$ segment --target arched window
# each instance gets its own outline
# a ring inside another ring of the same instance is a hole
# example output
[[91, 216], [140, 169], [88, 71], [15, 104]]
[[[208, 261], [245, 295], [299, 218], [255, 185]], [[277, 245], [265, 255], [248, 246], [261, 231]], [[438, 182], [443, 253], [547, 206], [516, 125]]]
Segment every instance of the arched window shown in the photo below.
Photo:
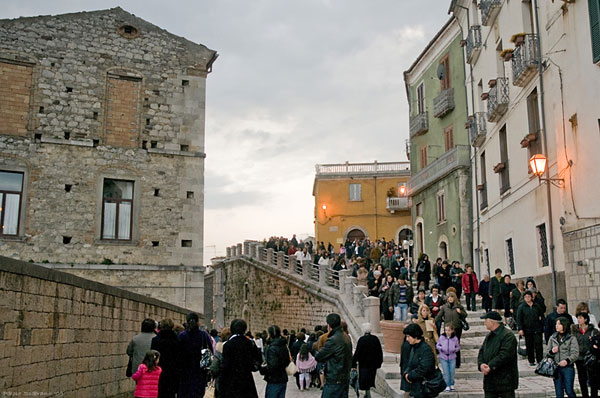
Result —
[[438, 249], [438, 256], [445, 260], [449, 259], [448, 258], [448, 253], [447, 246], [446, 242], [442, 241], [443, 242], [440, 242]]

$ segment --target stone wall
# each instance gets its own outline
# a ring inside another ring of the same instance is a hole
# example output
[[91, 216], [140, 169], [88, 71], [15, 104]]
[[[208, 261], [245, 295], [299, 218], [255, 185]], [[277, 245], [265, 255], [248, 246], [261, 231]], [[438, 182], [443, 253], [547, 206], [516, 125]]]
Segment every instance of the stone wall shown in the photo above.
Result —
[[131, 397], [135, 386], [133, 381], [124, 376], [127, 363], [126, 348], [131, 338], [139, 332], [142, 319], [149, 317], [155, 319], [171, 318], [180, 323], [184, 321], [187, 310], [167, 303], [36, 265], [0, 257], [0, 392], [22, 396], [105, 397]]
[[303, 327], [312, 329], [317, 325], [326, 325], [325, 318], [331, 312], [340, 312], [336, 304], [323, 296], [311, 292], [307, 287], [292, 283], [284, 278], [275, 276], [252, 264], [242, 260], [237, 260], [232, 262], [223, 263], [225, 274], [226, 295], [225, 300], [225, 323], [227, 327], [232, 319], [239, 318], [245, 319], [248, 323], [249, 328], [252, 332], [265, 330], [271, 325], [276, 324], [282, 328], [293, 329], [297, 330]]
[[600, 225], [595, 225], [589, 227], [569, 232], [563, 234], [567, 278], [566, 279], [568, 304], [570, 312], [574, 315], [576, 306], [580, 301], [588, 302], [591, 311], [599, 320], [600, 314]]

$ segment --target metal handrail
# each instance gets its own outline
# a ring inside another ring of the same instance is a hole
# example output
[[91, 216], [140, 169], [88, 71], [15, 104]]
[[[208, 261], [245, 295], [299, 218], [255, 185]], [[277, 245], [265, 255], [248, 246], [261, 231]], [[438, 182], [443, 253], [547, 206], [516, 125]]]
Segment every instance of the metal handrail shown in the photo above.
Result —
[[495, 8], [499, 8], [501, 5], [501, 0], [481, 0], [480, 5], [481, 12], [482, 18], [482, 24], [484, 25], [488, 25], [488, 22], [491, 22], [491, 15]]
[[500, 115], [504, 114], [507, 108], [510, 99], [509, 94], [509, 87], [508, 78], [504, 77], [497, 77], [495, 86], [491, 88], [488, 94], [487, 107], [487, 115], [488, 121], [496, 121]]
[[515, 48], [512, 59], [512, 63], [513, 85], [521, 85], [526, 79], [528, 70], [532, 71], [531, 75], [535, 74], [535, 70], [537, 69], [537, 34], [527, 34], [521, 44]]
[[469, 63], [473, 62], [472, 56], [473, 58], [475, 55], [475, 51], [481, 48], [482, 44], [481, 25], [475, 25], [470, 27], [466, 42], [466, 52], [467, 62]]

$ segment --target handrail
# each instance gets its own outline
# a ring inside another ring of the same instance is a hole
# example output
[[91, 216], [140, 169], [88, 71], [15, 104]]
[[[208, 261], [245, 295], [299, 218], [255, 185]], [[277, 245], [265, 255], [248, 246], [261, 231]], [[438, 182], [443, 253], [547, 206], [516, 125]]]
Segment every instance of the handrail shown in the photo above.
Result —
[[317, 164], [315, 167], [317, 176], [347, 174], [374, 173], [386, 173], [408, 171], [410, 168], [410, 162], [384, 162], [362, 163], [354, 163], [344, 162], [346, 163], [334, 164]]

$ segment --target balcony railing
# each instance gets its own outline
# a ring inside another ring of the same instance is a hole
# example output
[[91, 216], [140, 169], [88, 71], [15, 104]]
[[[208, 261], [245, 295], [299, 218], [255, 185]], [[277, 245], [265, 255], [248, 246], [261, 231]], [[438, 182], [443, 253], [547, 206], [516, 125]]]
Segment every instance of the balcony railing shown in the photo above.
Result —
[[454, 93], [453, 88], [448, 88], [448, 89], [441, 91], [439, 95], [433, 99], [433, 103], [434, 113], [434, 117], [439, 118], [444, 116], [453, 110], [455, 106], [454, 101]]
[[411, 138], [422, 134], [428, 131], [428, 112], [424, 111], [415, 115], [410, 118], [410, 134]]
[[316, 175], [319, 176], [360, 175], [399, 174], [410, 174], [410, 162], [384, 162], [362, 163], [352, 163], [346, 162], [339, 164], [316, 164]]
[[508, 78], [500, 77], [496, 79], [496, 83], [490, 90], [488, 94], [487, 105], [487, 117], [489, 122], [496, 122], [505, 114], [508, 108], [509, 98], [509, 87]]
[[387, 200], [386, 206], [387, 210], [393, 213], [396, 211], [401, 211], [410, 209], [409, 208], [409, 202], [408, 197], [388, 197]]
[[498, 14], [501, 6], [502, 0], [481, 0], [480, 6], [482, 18], [482, 25], [486, 26], [490, 26], [495, 18]]
[[486, 116], [485, 112], [478, 112], [473, 115], [469, 116], [469, 121], [468, 121], [470, 140], [472, 146], [477, 147], [481, 146], [485, 140], [486, 136], [487, 129]]
[[459, 168], [470, 167], [470, 147], [466, 145], [458, 145], [445, 153], [416, 174], [412, 176], [408, 183], [408, 188], [409, 196], [413, 196], [435, 182]]
[[513, 85], [523, 87], [528, 82], [531, 77], [535, 75], [538, 67], [537, 62], [537, 35], [533, 34], [527, 34], [521, 44], [514, 49], [512, 60]]
[[470, 27], [466, 42], [466, 51], [467, 63], [473, 64], [476, 62], [479, 55], [481, 51], [482, 46], [481, 25], [476, 25]]

